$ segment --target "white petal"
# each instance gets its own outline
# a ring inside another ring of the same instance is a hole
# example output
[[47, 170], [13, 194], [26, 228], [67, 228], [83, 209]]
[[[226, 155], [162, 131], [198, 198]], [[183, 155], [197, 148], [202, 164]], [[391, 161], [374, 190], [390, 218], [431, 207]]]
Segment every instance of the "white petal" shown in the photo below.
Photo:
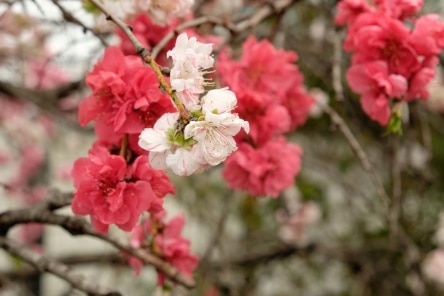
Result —
[[166, 159], [166, 163], [169, 168], [177, 175], [182, 176], [188, 176], [202, 169], [204, 164], [200, 160], [198, 156], [191, 152], [183, 148], [178, 148], [173, 154], [169, 154]]
[[218, 113], [230, 112], [233, 108], [234, 109], [237, 103], [237, 99], [234, 93], [227, 88], [218, 89], [210, 90], [202, 99], [202, 103], [203, 109], [207, 110], [210, 112], [217, 110], [217, 114]]
[[173, 128], [179, 117], [179, 112], [176, 112], [172, 113], [166, 113], [161, 116], [157, 121], [154, 126], [154, 129], [160, 131], [166, 131], [169, 129]]
[[237, 147], [233, 137], [225, 135], [221, 133], [216, 129], [212, 129], [207, 132], [205, 140], [198, 142], [199, 147], [202, 149], [202, 153], [206, 161], [211, 165], [216, 165], [224, 161], [231, 153], [237, 149]]
[[142, 131], [142, 132], [139, 137], [138, 145], [143, 149], [148, 151], [152, 151], [159, 152], [164, 151], [170, 148], [170, 147], [167, 141], [165, 132], [161, 131], [157, 131], [152, 128], [147, 128]]
[[167, 156], [170, 152], [170, 150], [165, 150], [167, 151], [159, 152], [150, 152], [149, 155], [149, 161], [152, 168], [159, 170], [165, 170], [167, 169], [166, 158]]
[[184, 131], [184, 135], [185, 139], [188, 139], [192, 137], [199, 141], [199, 140], [204, 138], [207, 129], [206, 125], [208, 124], [204, 121], [192, 121], [185, 127]]

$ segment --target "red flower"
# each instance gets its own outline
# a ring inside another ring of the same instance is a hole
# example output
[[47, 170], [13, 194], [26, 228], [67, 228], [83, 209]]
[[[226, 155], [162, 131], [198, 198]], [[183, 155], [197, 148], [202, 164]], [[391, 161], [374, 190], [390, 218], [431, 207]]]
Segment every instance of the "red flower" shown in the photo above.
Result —
[[130, 231], [134, 228], [142, 212], [150, 209], [151, 204], [156, 197], [149, 182], [127, 176], [127, 165], [125, 160], [121, 157], [116, 155], [112, 155], [105, 149], [98, 145], [89, 151], [89, 158], [80, 158], [74, 164], [72, 175], [76, 189], [72, 206], [73, 212], [78, 215], [90, 215], [92, 223], [96, 230], [100, 232], [107, 232], [108, 228], [110, 224], [115, 224], [123, 230]]
[[237, 151], [227, 158], [223, 175], [229, 186], [234, 189], [247, 190], [251, 195], [258, 196], [266, 196], [277, 197], [281, 191], [293, 185], [295, 176], [300, 171], [300, 159], [302, 152], [300, 147], [291, 143], [287, 143], [284, 137], [279, 137], [256, 149], [246, 143], [239, 144]]
[[388, 67], [386, 63], [382, 61], [376, 61], [363, 64], [353, 65], [347, 72], [347, 79], [352, 89], [358, 93], [362, 94], [361, 101], [361, 105], [364, 111], [368, 116], [382, 125], [386, 125], [388, 122], [391, 114], [388, 99], [391, 98], [401, 98], [406, 94], [407, 88], [407, 80], [402, 75], [389, 74]]
[[163, 113], [175, 111], [175, 109], [170, 99], [160, 91], [158, 81], [153, 71], [144, 65], [138, 57], [125, 57], [118, 47], [109, 47], [105, 50], [104, 59], [97, 63], [92, 72], [88, 74], [86, 81], [94, 93], [79, 104], [79, 120], [81, 125], [85, 125], [92, 120], [96, 120], [95, 129], [96, 133], [100, 139], [114, 144], [120, 141], [124, 134], [138, 134], [146, 127], [152, 126]]
[[[165, 211], [147, 219], [134, 229], [131, 244], [135, 248], [150, 247], [151, 251], [176, 267], [181, 272], [185, 275], [191, 277], [193, 271], [196, 267], [198, 262], [198, 258], [190, 252], [190, 243], [188, 239], [183, 238], [181, 234], [185, 221], [183, 216], [179, 215], [173, 218], [167, 223], [164, 222]], [[141, 261], [131, 256], [128, 261], [138, 275], [142, 266]], [[159, 273], [159, 284], [164, 286], [165, 277], [162, 273]], [[145, 242], [148, 238], [152, 238], [151, 242], [148, 247]]]

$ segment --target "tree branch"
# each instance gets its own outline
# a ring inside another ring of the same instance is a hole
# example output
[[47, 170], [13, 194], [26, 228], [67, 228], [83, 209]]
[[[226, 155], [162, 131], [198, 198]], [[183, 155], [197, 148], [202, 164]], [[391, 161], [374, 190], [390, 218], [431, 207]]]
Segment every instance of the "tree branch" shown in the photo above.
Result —
[[37, 253], [33, 252], [14, 242], [0, 235], [0, 247], [2, 248], [12, 255], [21, 259], [35, 267], [38, 271], [51, 273], [61, 278], [70, 283], [73, 287], [86, 293], [89, 295], [100, 296], [120, 296], [120, 293], [109, 289], [87, 280], [84, 276], [69, 268], [68, 266], [56, 261], [45, 257]]
[[55, 214], [51, 212], [58, 203], [44, 201], [31, 208], [7, 211], [0, 214], [0, 235], [6, 235], [10, 228], [18, 224], [29, 223], [41, 223], [55, 225], [62, 227], [67, 231], [73, 235], [87, 235], [98, 238], [109, 243], [118, 249], [132, 256], [136, 257], [146, 264], [152, 265], [172, 280], [188, 288], [193, 288], [195, 284], [194, 280], [183, 275], [173, 266], [159, 258], [141, 249], [135, 249], [123, 242], [119, 239], [114, 237], [109, 234], [101, 234], [96, 232], [89, 223], [82, 219], [77, 217]]

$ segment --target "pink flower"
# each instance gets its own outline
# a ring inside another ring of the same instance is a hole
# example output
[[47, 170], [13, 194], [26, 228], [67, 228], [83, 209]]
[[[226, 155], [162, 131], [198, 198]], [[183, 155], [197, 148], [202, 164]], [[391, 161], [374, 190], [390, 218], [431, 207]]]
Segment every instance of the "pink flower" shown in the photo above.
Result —
[[241, 190], [247, 190], [251, 195], [258, 196], [266, 196], [277, 197], [279, 193], [290, 186], [294, 183], [294, 179], [300, 169], [300, 159], [302, 152], [299, 146], [291, 143], [287, 143], [284, 137], [279, 137], [268, 142], [256, 149], [246, 143], [239, 144], [237, 151], [227, 158], [223, 173], [223, 177], [231, 188]]
[[347, 79], [352, 89], [357, 92], [362, 94], [370, 92], [375, 92], [377, 93], [382, 92], [391, 97], [400, 97], [405, 94], [407, 87], [407, 81], [402, 75], [389, 74], [387, 63], [380, 61], [369, 62], [369, 63], [353, 65], [347, 72]]
[[239, 92], [238, 99], [239, 105], [237, 109], [238, 114], [250, 124], [250, 131], [247, 138], [251, 138], [256, 143], [260, 144], [268, 141], [275, 136], [290, 131], [291, 125], [291, 119], [288, 108], [276, 102], [269, 101], [269, 97], [259, 92], [250, 91], [248, 92]]
[[142, 212], [150, 209], [151, 204], [156, 198], [150, 183], [145, 180], [140, 180], [133, 176], [127, 174], [127, 166], [126, 161], [121, 157], [116, 155], [112, 155], [105, 149], [100, 147], [96, 147], [89, 151], [89, 158], [79, 158], [74, 164], [72, 172], [73, 181], [76, 188], [72, 205], [73, 212], [78, 215], [90, 215], [92, 223], [95, 228], [98, 232], [107, 232], [108, 228], [110, 224], [115, 224], [123, 230], [130, 231], [134, 228]]
[[[250, 138], [257, 144], [264, 143], [276, 135], [288, 132], [303, 124], [313, 101], [307, 94], [303, 85], [303, 77], [294, 63], [299, 57], [293, 52], [277, 49], [267, 40], [258, 41], [253, 37], [249, 37], [243, 45], [243, 53], [239, 61], [232, 61], [224, 51], [219, 57], [217, 69], [222, 83], [235, 92], [238, 98], [238, 106], [236, 110], [241, 117], [250, 123]], [[273, 63], [268, 62], [273, 59]]]
[[407, 17], [415, 14], [422, 8], [424, 0], [375, 0], [375, 4], [377, 5], [379, 10], [383, 13], [393, 18], [396, 18], [402, 20]]
[[340, 25], [349, 24], [353, 22], [357, 17], [363, 13], [368, 12], [373, 12], [376, 10], [365, 0], [343, 0], [337, 4], [337, 8], [338, 12], [334, 20], [336, 24]]
[[[190, 243], [187, 239], [183, 238], [181, 234], [185, 221], [184, 217], [181, 214], [173, 218], [168, 222], [164, 222], [164, 212], [151, 217], [135, 227], [131, 241], [131, 245], [135, 248], [151, 247], [150, 251], [159, 256], [176, 267], [181, 272], [185, 275], [191, 277], [193, 271], [196, 267], [198, 262], [198, 258], [190, 252]], [[135, 270], [138, 275], [142, 266], [140, 260], [130, 257], [130, 264]], [[159, 272], [159, 284], [163, 285], [165, 280], [165, 276]], [[152, 241], [148, 244], [145, 242]]]
[[315, 101], [312, 95], [310, 95], [302, 85], [302, 80], [299, 84], [295, 82], [294, 87], [290, 88], [283, 100], [282, 105], [286, 107], [287, 110], [290, 117], [290, 131], [294, 130], [305, 123], [311, 109]]
[[230, 60], [225, 53], [220, 55], [217, 69], [223, 84], [229, 86], [234, 92], [245, 91], [253, 91], [262, 92], [268, 95], [276, 95], [281, 99], [289, 89], [294, 86], [291, 79], [287, 79], [297, 73], [297, 67], [293, 64], [298, 58], [296, 53], [275, 48], [268, 40], [257, 41], [254, 37], [250, 36], [242, 45], [243, 51], [242, 57], [238, 62]]
[[150, 165], [146, 156], [138, 156], [130, 168], [129, 173], [135, 180], [141, 180], [150, 183], [152, 191], [154, 192], [156, 198], [152, 201], [149, 210], [150, 212], [155, 213], [162, 211], [163, 198], [168, 194], [175, 194], [175, 189], [168, 176], [165, 172], [158, 170], [153, 169]]
[[415, 99], [426, 99], [429, 97], [429, 93], [427, 89], [428, 84], [430, 83], [435, 76], [435, 68], [438, 63], [438, 58], [435, 56], [433, 56], [423, 61], [422, 66], [417, 72], [413, 74], [409, 82], [409, 86], [406, 98], [407, 101]]
[[103, 60], [99, 61], [94, 68], [88, 75], [85, 80], [94, 93], [82, 101], [79, 106], [79, 120], [81, 125], [85, 125], [92, 120], [96, 120], [95, 129], [96, 133], [100, 139], [106, 139], [107, 142], [114, 143], [118, 142], [124, 134], [132, 134], [139, 133], [146, 127], [152, 126], [163, 113], [175, 110], [171, 100], [159, 90], [157, 78], [153, 71], [144, 65], [138, 57], [125, 57], [118, 47], [108, 47], [105, 51]]
[[402, 75], [389, 74], [388, 67], [386, 63], [382, 61], [376, 61], [363, 64], [353, 65], [347, 72], [347, 79], [352, 89], [356, 92], [362, 94], [361, 101], [361, 105], [364, 111], [368, 116], [382, 125], [386, 125], [388, 123], [391, 113], [388, 100], [391, 98], [402, 98], [405, 94], [407, 90], [407, 81]]
[[439, 15], [435, 14], [428, 14], [417, 19], [415, 23], [415, 27], [409, 37], [408, 41], [418, 54], [423, 56], [428, 57], [432, 55], [436, 55], [440, 53], [444, 47], [444, 22], [439, 20]]
[[[420, 66], [419, 57], [408, 42], [410, 31], [401, 21], [384, 16], [380, 14], [371, 14], [374, 19], [370, 18], [368, 21], [376, 22], [374, 24], [362, 25], [356, 21], [352, 25], [347, 38], [353, 40], [354, 55], [353, 56], [353, 63], [366, 63], [371, 61], [380, 60], [387, 62], [390, 72], [408, 77], [413, 72], [417, 70]], [[356, 29], [354, 29], [355, 26], [360, 26]]]

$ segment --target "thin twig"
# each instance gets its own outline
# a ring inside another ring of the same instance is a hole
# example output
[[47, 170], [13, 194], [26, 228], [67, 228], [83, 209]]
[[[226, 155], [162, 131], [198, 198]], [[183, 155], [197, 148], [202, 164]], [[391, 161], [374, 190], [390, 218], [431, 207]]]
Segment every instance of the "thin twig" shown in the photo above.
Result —
[[82, 275], [71, 269], [66, 265], [33, 252], [14, 242], [0, 235], [0, 247], [12, 255], [18, 257], [36, 268], [39, 272], [49, 272], [61, 278], [70, 283], [73, 287], [86, 293], [89, 295], [100, 296], [120, 296], [120, 292], [113, 291], [108, 288], [99, 285], [95, 282], [90, 281]]
[[210, 243], [200, 261], [202, 265], [203, 264], [206, 264], [216, 246], [217, 246], [219, 242], [222, 237], [225, 227], [228, 216], [231, 211], [230, 210], [233, 200], [234, 193], [231, 191], [232, 190], [228, 191], [224, 198], [224, 204], [221, 210], [221, 215], [218, 221], [214, 234], [213, 238]]
[[391, 225], [392, 236], [395, 237], [398, 235], [399, 221], [401, 209], [402, 197], [402, 191], [401, 166], [399, 156], [399, 138], [395, 136], [392, 140], [392, 173], [392, 195], [389, 212], [389, 221]]
[[93, 29], [87, 26], [73, 15], [73, 14], [68, 11], [60, 4], [58, 0], [51, 0], [59, 9], [62, 13], [64, 19], [68, 22], [75, 24], [79, 26], [83, 29], [84, 32], [90, 32], [94, 35], [99, 39], [103, 46], [107, 47], [109, 45], [108, 44], [104, 38]]
[[340, 102], [344, 101], [344, 97], [342, 81], [342, 67], [341, 69], [342, 61], [342, 42], [341, 37], [339, 32], [332, 30], [333, 42], [333, 50], [334, 48], [333, 56], [332, 79], [332, 83], [335, 94], [336, 100]]
[[379, 196], [380, 196], [385, 204], [388, 205], [390, 201], [390, 199], [384, 187], [382, 182], [368, 158], [367, 154], [366, 154], [358, 141], [348, 126], [340, 115], [328, 105], [322, 105], [324, 111], [328, 114], [331, 119], [338, 127], [341, 132], [347, 140], [350, 146], [360, 162], [364, 170], [368, 172]]
[[195, 286], [194, 280], [183, 275], [173, 266], [159, 258], [141, 249], [135, 249], [109, 234], [101, 234], [96, 232], [89, 223], [78, 217], [54, 214], [50, 210], [45, 209], [43, 205], [38, 204], [34, 208], [8, 211], [0, 214], [0, 235], [6, 235], [10, 228], [17, 224], [30, 223], [34, 222], [55, 225], [62, 227], [73, 235], [87, 235], [98, 238], [109, 243], [118, 249], [128, 254], [136, 257], [146, 264], [152, 265], [172, 280], [190, 289]]
[[172, 39], [182, 31], [188, 28], [195, 27], [204, 24], [209, 23], [221, 26], [225, 28], [232, 33], [237, 34], [243, 32], [248, 29], [255, 27], [266, 18], [275, 13], [282, 14], [291, 4], [301, 0], [281, 0], [277, 1], [271, 1], [257, 10], [250, 16], [244, 20], [234, 23], [231, 22], [226, 19], [214, 16], [204, 16], [184, 22], [178, 26], [172, 31], [167, 34], [152, 50], [151, 56], [155, 59], [165, 46]]
[[152, 49], [152, 53], [151, 55], [153, 59], [156, 59], [159, 54], [166, 45], [170, 41], [182, 31], [188, 28], [195, 27], [207, 23], [211, 23], [221, 25], [230, 29], [232, 26], [231, 24], [227, 23], [221, 18], [213, 16], [203, 16], [198, 18], [187, 21], [179, 25], [173, 30], [164, 36], [160, 42], [156, 44], [156, 46]]

